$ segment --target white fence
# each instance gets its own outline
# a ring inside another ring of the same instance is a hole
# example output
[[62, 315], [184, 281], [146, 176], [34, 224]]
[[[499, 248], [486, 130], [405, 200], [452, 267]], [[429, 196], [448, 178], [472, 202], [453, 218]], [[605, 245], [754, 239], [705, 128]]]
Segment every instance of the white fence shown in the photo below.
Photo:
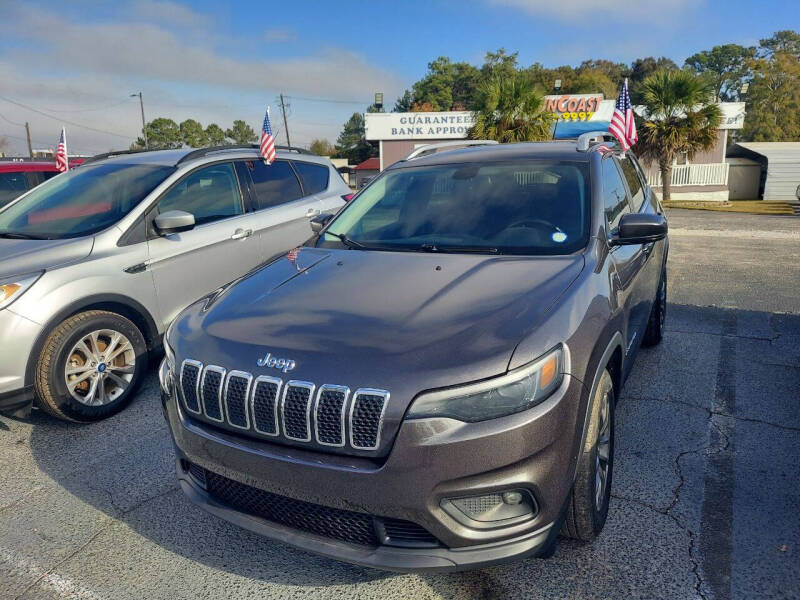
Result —
[[[727, 185], [729, 163], [710, 163], [708, 164], [699, 164], [677, 165], [672, 167], [671, 176], [671, 187], [688, 186], [698, 186]], [[661, 187], [661, 173], [656, 169], [648, 174], [648, 183], [653, 187]]]

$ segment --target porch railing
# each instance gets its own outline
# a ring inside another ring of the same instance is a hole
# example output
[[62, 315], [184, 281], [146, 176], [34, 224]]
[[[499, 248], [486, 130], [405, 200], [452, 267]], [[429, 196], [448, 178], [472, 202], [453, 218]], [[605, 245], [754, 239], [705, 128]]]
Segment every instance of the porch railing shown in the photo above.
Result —
[[[672, 167], [671, 176], [671, 187], [690, 186], [698, 186], [727, 185], [729, 163], [709, 163], [707, 164], [699, 164], [677, 165]], [[648, 172], [648, 183], [653, 187], [661, 187], [661, 176], [660, 171], [657, 170]]]

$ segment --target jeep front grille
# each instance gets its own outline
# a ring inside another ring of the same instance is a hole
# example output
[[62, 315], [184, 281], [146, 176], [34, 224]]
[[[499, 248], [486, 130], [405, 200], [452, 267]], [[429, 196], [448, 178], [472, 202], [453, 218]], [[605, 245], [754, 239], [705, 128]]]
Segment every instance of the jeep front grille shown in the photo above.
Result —
[[251, 373], [210, 365], [188, 359], [183, 361], [180, 374], [180, 398], [186, 411], [210, 421], [246, 431], [257, 437], [266, 437], [306, 443], [314, 442], [323, 446], [342, 448], [348, 446], [357, 450], [377, 450], [380, 445], [383, 418], [389, 399], [389, 391], [361, 387], [351, 395], [350, 389], [344, 386], [325, 384], [318, 387], [312, 382], [291, 380], [284, 383], [280, 378], [265, 376], [254, 377]]

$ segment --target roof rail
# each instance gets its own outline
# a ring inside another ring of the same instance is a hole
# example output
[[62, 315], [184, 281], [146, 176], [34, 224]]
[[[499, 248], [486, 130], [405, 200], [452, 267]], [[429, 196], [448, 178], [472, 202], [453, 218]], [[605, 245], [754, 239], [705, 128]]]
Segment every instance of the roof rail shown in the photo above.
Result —
[[137, 149], [133, 150], [124, 150], [112, 151], [95, 155], [86, 159], [82, 164], [83, 165], [93, 162], [105, 159], [111, 157], [121, 155], [133, 154], [145, 152], [149, 150], [143, 149]]
[[577, 151], [582, 152], [587, 152], [593, 144], [608, 141], [614, 142], [616, 145], [617, 141], [616, 138], [608, 131], [594, 131], [590, 132], [587, 132], [580, 135], [577, 140]]
[[[179, 159], [176, 166], [193, 159], [204, 157], [210, 154], [247, 149], [260, 149], [260, 144], [242, 144], [240, 145], [225, 145], [202, 148], [191, 151]], [[275, 145], [276, 150], [292, 152], [308, 155], [315, 155], [314, 153], [303, 148], [289, 146]]]
[[437, 149], [475, 146], [490, 145], [495, 145], [499, 143], [494, 140], [457, 140], [453, 141], [445, 142], [423, 145], [415, 149], [402, 160], [409, 160], [430, 154], [436, 153]]

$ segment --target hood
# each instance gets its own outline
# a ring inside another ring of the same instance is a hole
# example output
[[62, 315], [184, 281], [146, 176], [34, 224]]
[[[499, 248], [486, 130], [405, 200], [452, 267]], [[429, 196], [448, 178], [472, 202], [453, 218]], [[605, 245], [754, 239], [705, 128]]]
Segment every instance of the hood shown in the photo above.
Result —
[[46, 270], [82, 259], [89, 255], [93, 246], [93, 237], [57, 240], [44, 240], [10, 239], [0, 238], [0, 279], [11, 276]]
[[[171, 340], [179, 360], [188, 358], [263, 375], [341, 385], [385, 389], [408, 402], [421, 390], [482, 379], [505, 372], [517, 343], [541, 322], [559, 296], [574, 282], [584, 265], [583, 256], [547, 257], [525, 257], [319, 249], [304, 248], [270, 264], [229, 288], [204, 311], [205, 302], [196, 304], [179, 317]], [[286, 374], [256, 364], [265, 354], [294, 361], [295, 368]]]

